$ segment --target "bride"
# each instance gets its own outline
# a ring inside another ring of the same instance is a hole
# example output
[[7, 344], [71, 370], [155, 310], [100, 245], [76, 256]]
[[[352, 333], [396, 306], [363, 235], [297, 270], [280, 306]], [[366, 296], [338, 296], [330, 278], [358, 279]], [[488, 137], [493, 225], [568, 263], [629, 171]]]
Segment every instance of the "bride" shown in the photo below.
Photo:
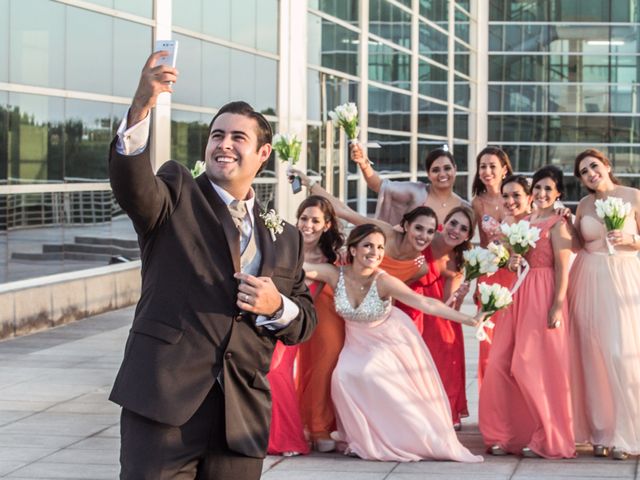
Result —
[[346, 453], [352, 453], [364, 459], [390, 461], [417, 461], [425, 459], [450, 460], [466, 462], [481, 462], [483, 457], [474, 455], [458, 441], [451, 422], [449, 402], [430, 354], [418, 331], [408, 316], [391, 304], [392, 297], [423, 312], [475, 327], [484, 316], [482, 312], [472, 317], [445, 306], [442, 302], [415, 293], [401, 281], [378, 269], [384, 255], [385, 235], [377, 225], [363, 224], [354, 228], [347, 240], [347, 265], [341, 268], [326, 264], [304, 264], [307, 278], [324, 281], [334, 288], [336, 310], [345, 320], [346, 334], [345, 343], [332, 377], [332, 396], [337, 414], [338, 440], [347, 443]]

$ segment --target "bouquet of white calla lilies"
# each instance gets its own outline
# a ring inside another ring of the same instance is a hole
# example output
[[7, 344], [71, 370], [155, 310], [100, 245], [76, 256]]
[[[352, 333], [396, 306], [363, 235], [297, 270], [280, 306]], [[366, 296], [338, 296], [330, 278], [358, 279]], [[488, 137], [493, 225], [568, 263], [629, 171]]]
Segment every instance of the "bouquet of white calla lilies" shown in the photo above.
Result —
[[349, 140], [356, 140], [359, 134], [358, 119], [358, 112], [356, 104], [351, 102], [336, 106], [335, 111], [329, 112], [329, 116], [339, 127], [344, 129]]
[[506, 266], [509, 260], [510, 256], [509, 251], [501, 243], [495, 242], [490, 242], [487, 246], [487, 250], [495, 256], [497, 260], [497, 264], [498, 268], [502, 268]]
[[205, 167], [205, 162], [203, 161], [196, 161], [195, 166], [191, 169], [191, 173], [194, 178], [205, 172], [206, 168]]
[[[513, 300], [511, 292], [506, 288], [498, 284], [489, 285], [483, 282], [478, 285], [479, 296], [480, 294], [481, 311], [493, 314], [511, 304]], [[491, 341], [485, 329], [493, 329], [495, 325], [490, 319], [488, 315], [478, 326], [476, 332], [476, 338], [480, 341]]]
[[527, 220], [522, 220], [512, 225], [502, 224], [501, 226], [501, 230], [515, 253], [520, 255], [524, 255], [528, 252], [529, 248], [535, 248], [535, 246], [540, 237], [541, 230], [537, 227], [532, 226]]
[[468, 282], [481, 276], [482, 275], [491, 275], [499, 269], [498, 264], [497, 257], [490, 251], [481, 247], [474, 247], [463, 252], [464, 263], [465, 281]]
[[302, 147], [302, 141], [294, 134], [277, 134], [273, 136], [272, 143], [273, 148], [282, 161], [289, 161], [291, 165], [295, 165], [299, 159]]
[[[631, 204], [618, 197], [609, 197], [606, 199], [596, 199], [595, 202], [596, 213], [598, 217], [603, 219], [607, 231], [616, 230], [621, 229], [624, 225], [625, 220], [631, 211]], [[612, 256], [615, 252], [615, 247], [606, 240], [609, 253]]]

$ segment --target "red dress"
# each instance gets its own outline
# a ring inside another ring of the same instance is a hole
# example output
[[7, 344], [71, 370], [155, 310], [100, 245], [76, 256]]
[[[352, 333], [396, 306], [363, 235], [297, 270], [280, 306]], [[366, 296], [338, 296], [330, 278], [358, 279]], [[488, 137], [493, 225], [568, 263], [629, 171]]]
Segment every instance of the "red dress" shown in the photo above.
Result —
[[294, 364], [298, 353], [299, 345], [288, 346], [278, 341], [275, 347], [269, 372], [267, 378], [271, 386], [272, 396], [272, 416], [267, 454], [281, 454], [285, 452], [296, 452], [302, 454], [309, 454], [310, 448], [304, 436], [303, 427], [294, 380]]
[[[466, 379], [463, 334], [461, 324], [423, 313], [422, 321], [423, 325], [422, 336], [432, 356], [439, 373], [450, 403], [453, 423], [459, 423], [461, 417], [468, 417], [468, 411], [466, 393]], [[445, 279], [438, 269], [433, 257], [430, 245], [423, 252], [428, 268], [428, 273], [420, 281], [423, 295], [444, 301], [444, 287]]]

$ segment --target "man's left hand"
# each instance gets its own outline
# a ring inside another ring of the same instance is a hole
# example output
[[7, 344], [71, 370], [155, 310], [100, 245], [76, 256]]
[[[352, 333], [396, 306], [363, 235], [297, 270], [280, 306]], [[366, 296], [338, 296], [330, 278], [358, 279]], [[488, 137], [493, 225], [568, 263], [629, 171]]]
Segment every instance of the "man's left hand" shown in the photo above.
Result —
[[282, 308], [282, 297], [270, 277], [258, 277], [244, 273], [236, 273], [234, 277], [240, 281], [238, 291], [237, 306], [243, 310], [259, 315], [271, 317]]

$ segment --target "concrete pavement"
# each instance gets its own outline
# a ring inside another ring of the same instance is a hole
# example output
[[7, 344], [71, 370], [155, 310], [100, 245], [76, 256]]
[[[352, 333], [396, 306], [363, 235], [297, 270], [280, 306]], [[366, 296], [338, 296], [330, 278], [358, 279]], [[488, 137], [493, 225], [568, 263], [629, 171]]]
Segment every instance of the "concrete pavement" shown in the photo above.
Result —
[[[0, 478], [41, 480], [46, 479], [116, 479], [118, 474], [119, 408], [107, 401], [107, 397], [121, 359], [125, 341], [133, 314], [132, 307], [92, 317], [75, 323], [23, 337], [0, 342]], [[640, 479], [637, 457], [624, 461], [593, 458], [587, 449], [582, 449], [578, 459], [554, 461], [513, 457], [485, 457], [485, 463], [469, 465], [452, 462], [422, 462], [405, 464], [365, 461], [336, 454], [316, 454], [294, 458], [268, 457], [264, 465], [264, 479], [301, 480], [362, 480], [475, 479], [518, 480], [575, 479], [579, 478]], [[466, 340], [469, 406], [472, 416], [464, 421], [460, 440], [476, 454], [484, 451], [477, 427], [477, 385], [475, 379], [477, 364], [477, 342], [470, 337]]]

